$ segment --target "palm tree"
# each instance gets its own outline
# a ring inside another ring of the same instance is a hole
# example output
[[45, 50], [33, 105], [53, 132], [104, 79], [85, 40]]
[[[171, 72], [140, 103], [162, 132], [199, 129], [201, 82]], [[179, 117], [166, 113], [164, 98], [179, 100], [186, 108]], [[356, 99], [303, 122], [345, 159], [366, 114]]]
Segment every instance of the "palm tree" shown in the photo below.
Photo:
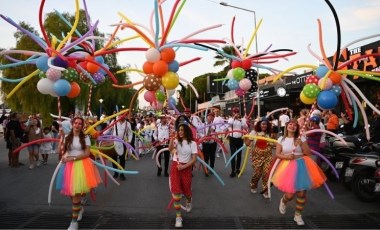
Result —
[[[223, 72], [227, 72], [231, 67], [231, 62], [232, 60], [226, 57], [222, 54], [219, 51], [216, 56], [213, 57], [216, 59], [216, 60], [213, 66], [215, 67], [220, 66], [225, 66]], [[235, 55], [235, 51], [233, 46], [227, 46], [229, 45], [225, 46], [222, 49], [223, 52], [230, 55]]]

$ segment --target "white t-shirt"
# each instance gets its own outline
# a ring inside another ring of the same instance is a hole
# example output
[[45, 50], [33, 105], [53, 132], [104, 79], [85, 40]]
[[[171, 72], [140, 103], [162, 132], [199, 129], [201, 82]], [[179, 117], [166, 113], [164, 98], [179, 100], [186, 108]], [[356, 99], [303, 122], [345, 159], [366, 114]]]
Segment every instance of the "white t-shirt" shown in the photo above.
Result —
[[287, 122], [289, 122], [290, 119], [288, 115], [284, 114], [283, 114], [279, 116], [280, 127], [284, 127]]
[[[73, 140], [71, 147], [68, 151], [68, 156], [72, 156], [74, 157], [78, 156], [84, 152], [79, 141], [79, 137], [74, 135]], [[91, 144], [89, 136], [86, 136], [85, 138], [85, 142], [86, 146], [90, 146]]]
[[173, 160], [182, 163], [187, 163], [191, 161], [192, 155], [193, 154], [197, 154], [197, 146], [195, 141], [188, 143], [187, 140], [183, 140], [182, 143], [182, 144], [177, 141], [179, 140], [174, 140], [174, 144], [176, 147], [176, 156], [174, 156]]
[[[277, 143], [281, 144], [282, 146], [282, 153], [286, 155], [294, 154], [295, 155], [303, 155], [301, 145], [294, 146], [294, 138], [284, 137], [286, 138], [280, 137], [279, 136]], [[301, 136], [301, 141], [302, 143], [306, 141], [306, 138], [303, 136]]]

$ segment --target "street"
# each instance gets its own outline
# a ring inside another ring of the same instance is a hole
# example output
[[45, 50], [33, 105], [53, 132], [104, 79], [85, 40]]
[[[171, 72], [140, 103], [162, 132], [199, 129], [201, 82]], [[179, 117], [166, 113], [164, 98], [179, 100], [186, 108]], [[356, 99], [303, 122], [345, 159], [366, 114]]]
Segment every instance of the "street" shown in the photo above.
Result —
[[[216, 161], [216, 170], [224, 182], [224, 186], [213, 176], [205, 177], [197, 162], [193, 172], [193, 209], [191, 213], [182, 212], [184, 220], [184, 228], [195, 229], [248, 229], [257, 228], [262, 229], [285, 228], [339, 229], [344, 228], [380, 229], [380, 199], [372, 203], [363, 203], [356, 198], [353, 193], [336, 182], [327, 182], [335, 198], [331, 199], [324, 187], [308, 192], [307, 201], [303, 215], [306, 226], [298, 227], [293, 220], [295, 205], [294, 201], [288, 204], [286, 215], [281, 215], [278, 210], [278, 205], [282, 193], [272, 186], [272, 200], [266, 200], [259, 194], [250, 194], [249, 182], [252, 171], [249, 161], [241, 178], [229, 178], [230, 167], [225, 168], [224, 157], [220, 156]], [[79, 224], [80, 228], [91, 229], [169, 229], [174, 228], [175, 214], [173, 207], [167, 210], [171, 197], [168, 186], [168, 178], [163, 176], [156, 176], [157, 169], [151, 153], [137, 161], [130, 158], [127, 162], [127, 170], [136, 170], [140, 173], [136, 175], [127, 175], [126, 181], [119, 181], [121, 185], [117, 185], [108, 178], [96, 191], [96, 201], [92, 200], [89, 195], [83, 219]], [[69, 198], [63, 196], [53, 189], [51, 205], [48, 204], [48, 194], [50, 182], [57, 163], [57, 155], [51, 155], [47, 165], [38, 167], [32, 170], [28, 170], [27, 149], [21, 150], [20, 161], [26, 165], [18, 168], [12, 168], [8, 167], [7, 151], [4, 140], [0, 139], [0, 228], [21, 229], [41, 228], [46, 229], [66, 229], [70, 224], [71, 206]], [[104, 171], [100, 169], [102, 176]]]

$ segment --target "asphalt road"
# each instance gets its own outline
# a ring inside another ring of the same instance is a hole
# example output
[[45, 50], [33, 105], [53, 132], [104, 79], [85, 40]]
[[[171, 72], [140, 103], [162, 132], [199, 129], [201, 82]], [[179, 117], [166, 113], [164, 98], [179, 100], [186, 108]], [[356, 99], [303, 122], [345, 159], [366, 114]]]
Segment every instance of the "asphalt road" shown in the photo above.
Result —
[[[231, 228], [239, 229], [260, 228], [298, 228], [293, 221], [295, 203], [288, 204], [288, 212], [282, 216], [277, 209], [282, 193], [272, 186], [272, 198], [268, 201], [259, 194], [250, 194], [249, 182], [252, 171], [249, 162], [243, 176], [239, 178], [229, 178], [230, 168], [226, 168], [223, 156], [216, 159], [216, 170], [226, 185], [222, 185], [214, 176], [205, 177], [198, 164], [193, 173], [193, 211], [189, 213], [183, 213], [185, 228], [206, 228], [210, 229]], [[168, 178], [163, 176], [156, 176], [156, 166], [151, 154], [136, 160], [130, 159], [127, 163], [127, 169], [140, 171], [138, 175], [127, 175], [127, 179], [117, 185], [108, 178], [96, 191], [96, 200], [89, 199], [86, 206], [81, 228], [138, 228], [142, 229], [155, 228], [166, 229], [174, 227], [175, 211], [167, 208], [171, 198], [168, 186]], [[49, 185], [54, 171], [57, 165], [57, 155], [51, 155], [47, 165], [30, 170], [27, 166], [27, 153], [26, 149], [21, 152], [20, 159], [25, 165], [18, 168], [12, 168], [8, 166], [7, 152], [3, 138], [0, 139], [0, 228], [67, 228], [70, 221], [71, 204], [68, 198], [60, 195], [58, 191], [53, 190], [51, 204], [48, 203], [48, 197]], [[380, 228], [380, 200], [370, 203], [363, 203], [356, 198], [353, 193], [337, 182], [327, 182], [334, 196], [333, 200], [323, 187], [307, 193], [307, 203], [303, 214], [306, 224], [303, 228], [315, 228], [319, 229], [328, 228]]]

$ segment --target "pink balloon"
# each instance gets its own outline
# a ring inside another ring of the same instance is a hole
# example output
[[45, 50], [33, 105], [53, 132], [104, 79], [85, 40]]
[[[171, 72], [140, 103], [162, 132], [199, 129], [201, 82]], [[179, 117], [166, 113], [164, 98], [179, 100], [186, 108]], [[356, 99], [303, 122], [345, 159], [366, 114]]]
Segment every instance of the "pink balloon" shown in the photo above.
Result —
[[244, 96], [245, 92], [245, 91], [240, 88], [239, 88], [235, 90], [235, 94], [240, 97]]
[[245, 91], [247, 91], [251, 88], [252, 84], [252, 82], [248, 79], [245, 78], [239, 81], [239, 88]]
[[60, 70], [52, 68], [49, 68], [46, 72], [46, 77], [50, 80], [55, 81], [59, 79], [60, 79], [62, 74]]
[[156, 102], [156, 98], [155, 93], [154, 91], [146, 91], [144, 95], [144, 99], [148, 102], [153, 103], [155, 100]]
[[328, 78], [327, 79], [323, 78], [321, 78], [318, 82], [318, 86], [323, 90], [327, 90], [331, 89], [332, 85], [333, 85], [332, 81]]

